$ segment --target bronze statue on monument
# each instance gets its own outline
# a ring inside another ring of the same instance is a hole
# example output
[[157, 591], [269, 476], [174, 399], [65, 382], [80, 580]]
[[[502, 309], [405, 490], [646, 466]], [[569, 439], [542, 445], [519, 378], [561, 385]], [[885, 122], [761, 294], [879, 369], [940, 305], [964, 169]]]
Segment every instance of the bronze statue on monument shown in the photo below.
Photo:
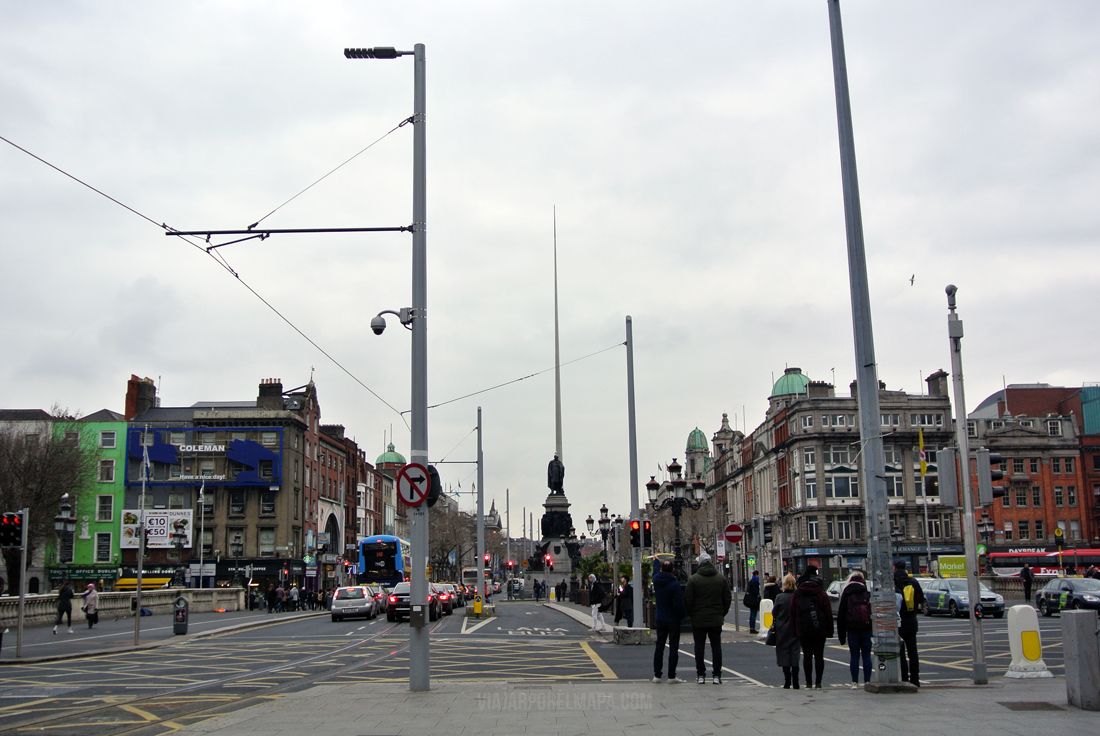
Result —
[[547, 473], [548, 481], [548, 487], [551, 491], [553, 495], [564, 495], [563, 484], [566, 469], [556, 453], [548, 465]]

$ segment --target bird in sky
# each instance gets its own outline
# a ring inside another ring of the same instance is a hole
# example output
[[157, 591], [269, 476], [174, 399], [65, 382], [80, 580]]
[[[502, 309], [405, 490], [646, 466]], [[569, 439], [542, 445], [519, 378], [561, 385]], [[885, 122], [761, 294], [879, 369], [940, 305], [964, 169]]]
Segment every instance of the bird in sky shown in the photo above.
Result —
[[915, 274], [913, 274], [910, 279], [910, 283], [912, 287], [913, 286], [915, 281]]

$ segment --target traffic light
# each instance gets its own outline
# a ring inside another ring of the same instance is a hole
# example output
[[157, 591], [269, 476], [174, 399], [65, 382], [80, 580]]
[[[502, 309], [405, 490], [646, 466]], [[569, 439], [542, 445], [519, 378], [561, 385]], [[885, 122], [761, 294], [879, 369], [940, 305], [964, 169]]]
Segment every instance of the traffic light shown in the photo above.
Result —
[[514, 564], [512, 560], [508, 560], [507, 565], [509, 573], [511, 573], [513, 569]]
[[652, 548], [651, 524], [651, 520], [643, 520], [643, 541], [642, 546], [645, 548]]
[[[959, 506], [960, 498], [958, 488], [955, 453], [953, 448], [938, 450], [935, 455], [937, 470], [937, 488], [941, 506], [945, 508], [955, 508]], [[931, 495], [927, 487], [928, 476], [926, 476], [926, 496]]]
[[429, 488], [426, 502], [428, 507], [433, 507], [436, 503], [442, 494], [440, 476], [435, 466], [429, 464], [428, 468], [429, 484]]
[[485, 553], [483, 559], [485, 564], [488, 565], [490, 564], [492, 556], [490, 553]]
[[641, 547], [641, 522], [638, 520], [632, 520], [629, 522], [630, 532], [630, 543], [632, 548], [637, 548]]
[[545, 566], [548, 571], [553, 571], [553, 564], [552, 557], [549, 553], [544, 555]]
[[23, 517], [21, 512], [4, 513], [0, 521], [0, 547], [22, 547], [23, 541]]
[[761, 531], [764, 545], [773, 542], [773, 521], [770, 519], [762, 517], [761, 520]]
[[[1003, 497], [1007, 490], [1002, 486], [993, 487], [992, 482], [1002, 480], [1004, 474], [999, 468], [1002, 458], [999, 453], [992, 453], [984, 447], [976, 450], [976, 469], [978, 480], [978, 494], [980, 506], [987, 506], [993, 503], [994, 498]], [[996, 470], [992, 467], [996, 465]]]

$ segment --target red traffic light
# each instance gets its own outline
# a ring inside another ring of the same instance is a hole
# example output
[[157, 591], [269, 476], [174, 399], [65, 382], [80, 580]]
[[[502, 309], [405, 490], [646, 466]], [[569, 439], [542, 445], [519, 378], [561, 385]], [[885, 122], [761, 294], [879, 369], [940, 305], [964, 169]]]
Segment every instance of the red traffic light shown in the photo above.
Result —
[[638, 531], [641, 527], [641, 522], [637, 520], [632, 520], [630, 523], [630, 529], [633, 531]]
[[491, 560], [491, 554], [485, 554], [484, 557], [484, 561], [488, 564]]
[[509, 560], [507, 563], [508, 568], [511, 569], [513, 566], [513, 561]]

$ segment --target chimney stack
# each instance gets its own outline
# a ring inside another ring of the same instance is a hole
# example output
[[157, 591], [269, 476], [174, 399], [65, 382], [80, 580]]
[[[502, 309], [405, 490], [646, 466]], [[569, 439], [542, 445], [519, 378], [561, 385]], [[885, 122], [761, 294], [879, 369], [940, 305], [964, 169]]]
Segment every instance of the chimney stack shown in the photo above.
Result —
[[140, 378], [133, 373], [127, 384], [125, 407], [125, 419], [129, 421], [157, 405], [155, 382], [150, 378]]
[[263, 379], [259, 386], [259, 391], [257, 401], [257, 407], [261, 409], [270, 410], [282, 410], [284, 407], [282, 386], [281, 379]]

